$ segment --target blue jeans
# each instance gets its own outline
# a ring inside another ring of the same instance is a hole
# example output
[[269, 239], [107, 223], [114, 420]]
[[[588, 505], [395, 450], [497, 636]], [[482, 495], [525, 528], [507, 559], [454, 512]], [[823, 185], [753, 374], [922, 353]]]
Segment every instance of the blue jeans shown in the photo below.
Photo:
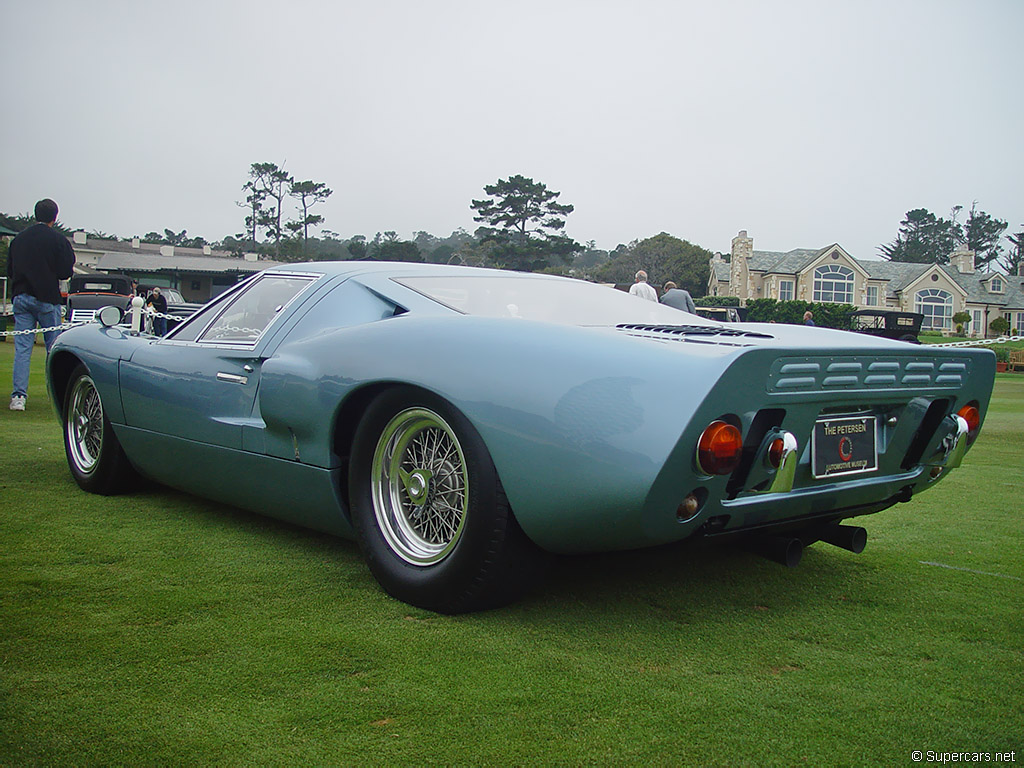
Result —
[[[14, 324], [14, 331], [30, 330], [37, 327], [50, 328], [61, 324], [59, 305], [42, 302], [30, 294], [19, 294], [13, 298]], [[13, 371], [13, 389], [12, 396], [27, 396], [31, 355], [35, 342], [35, 334], [14, 335], [15, 353]], [[59, 334], [58, 330], [44, 332], [44, 340], [47, 352]]]

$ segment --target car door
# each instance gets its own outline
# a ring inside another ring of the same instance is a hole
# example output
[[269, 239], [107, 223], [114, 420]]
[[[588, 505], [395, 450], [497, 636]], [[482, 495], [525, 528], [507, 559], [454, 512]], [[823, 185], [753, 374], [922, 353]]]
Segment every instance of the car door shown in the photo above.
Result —
[[251, 418], [263, 360], [262, 353], [274, 331], [289, 313], [291, 307], [319, 276], [310, 274], [264, 273], [221, 302], [196, 315], [173, 336], [141, 346], [120, 368], [120, 384], [126, 424], [131, 427], [189, 440], [235, 449], [242, 449], [244, 427]]

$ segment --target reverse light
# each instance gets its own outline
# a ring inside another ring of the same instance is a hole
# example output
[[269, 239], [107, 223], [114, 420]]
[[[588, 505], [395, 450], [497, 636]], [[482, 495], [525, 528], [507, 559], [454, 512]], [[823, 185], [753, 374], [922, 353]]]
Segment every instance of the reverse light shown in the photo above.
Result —
[[957, 414], [966, 421], [968, 426], [968, 442], [972, 444], [978, 434], [980, 426], [980, 412], [975, 401], [973, 401], [962, 407]]
[[677, 519], [681, 522], [686, 522], [692, 519], [698, 513], [700, 506], [700, 500], [696, 493], [690, 492], [679, 505], [676, 512]]
[[698, 442], [697, 455], [697, 463], [702, 472], [709, 475], [728, 475], [738, 466], [741, 457], [742, 447], [742, 437], [740, 432], [736, 427], [721, 420], [715, 420], [703, 432]]

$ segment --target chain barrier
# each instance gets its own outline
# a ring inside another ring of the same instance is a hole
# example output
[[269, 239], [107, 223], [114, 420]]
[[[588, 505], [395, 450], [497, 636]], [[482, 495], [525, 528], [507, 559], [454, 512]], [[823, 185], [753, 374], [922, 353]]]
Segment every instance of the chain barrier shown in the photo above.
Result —
[[968, 340], [930, 345], [927, 346], [944, 347], [967, 347], [988, 346], [1010, 342], [1024, 341], [1024, 336], [1018, 335], [1013, 336], [1004, 336], [993, 339], [982, 339]]
[[[11, 336], [16, 336], [34, 334], [41, 334], [56, 331], [63, 331], [70, 328], [99, 322], [95, 317], [91, 320], [87, 321], [65, 322], [60, 325], [43, 328], [36, 328], [23, 330], [5, 331], [0, 331], [0, 338]], [[163, 318], [169, 320], [183, 320], [181, 316], [157, 312], [154, 310], [143, 309], [140, 313], [148, 318]], [[130, 321], [131, 309], [123, 314], [122, 322]]]

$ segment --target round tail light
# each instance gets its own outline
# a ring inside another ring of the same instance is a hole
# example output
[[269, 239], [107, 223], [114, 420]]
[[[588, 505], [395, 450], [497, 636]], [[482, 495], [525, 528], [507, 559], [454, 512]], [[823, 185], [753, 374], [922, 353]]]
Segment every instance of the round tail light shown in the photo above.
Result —
[[976, 403], [972, 402], [964, 406], [958, 411], [958, 415], [964, 419], [968, 426], [968, 441], [973, 442], [977, 435], [980, 427], [980, 412]]
[[698, 465], [702, 472], [711, 475], [725, 475], [731, 473], [738, 465], [741, 457], [742, 447], [742, 437], [740, 431], [734, 426], [723, 421], [715, 420], [703, 432], [698, 442], [697, 459]]

